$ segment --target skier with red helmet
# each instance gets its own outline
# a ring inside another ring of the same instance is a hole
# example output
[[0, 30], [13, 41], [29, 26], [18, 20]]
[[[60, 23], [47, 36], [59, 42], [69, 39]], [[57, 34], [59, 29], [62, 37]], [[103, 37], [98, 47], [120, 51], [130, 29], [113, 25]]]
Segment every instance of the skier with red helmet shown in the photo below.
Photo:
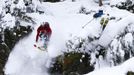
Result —
[[[36, 41], [37, 43], [39, 39], [44, 42], [48, 42], [51, 36], [52, 32], [52, 31], [50, 27], [48, 22], [42, 22], [44, 23], [40, 25], [37, 30]], [[44, 43], [45, 48], [46, 47], [46, 43]]]

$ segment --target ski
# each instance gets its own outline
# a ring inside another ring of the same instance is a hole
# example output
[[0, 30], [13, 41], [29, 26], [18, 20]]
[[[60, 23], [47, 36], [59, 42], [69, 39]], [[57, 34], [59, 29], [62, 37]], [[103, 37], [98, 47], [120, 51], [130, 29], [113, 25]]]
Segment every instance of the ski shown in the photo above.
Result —
[[34, 47], [38, 49], [39, 50], [43, 51], [47, 51], [47, 47], [45, 48], [42, 46], [38, 46], [35, 44], [34, 43]]

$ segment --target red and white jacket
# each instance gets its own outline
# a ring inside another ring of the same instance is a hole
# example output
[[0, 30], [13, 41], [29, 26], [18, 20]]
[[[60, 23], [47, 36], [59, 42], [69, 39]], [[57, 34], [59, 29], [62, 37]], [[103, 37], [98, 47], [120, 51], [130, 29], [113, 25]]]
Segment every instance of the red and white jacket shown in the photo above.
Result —
[[[49, 40], [50, 36], [51, 38], [52, 31], [49, 25], [41, 25], [37, 30], [36, 41], [37, 43], [40, 33], [44, 33], [44, 35], [47, 35]], [[47, 22], [47, 24], [48, 24], [48, 23]]]

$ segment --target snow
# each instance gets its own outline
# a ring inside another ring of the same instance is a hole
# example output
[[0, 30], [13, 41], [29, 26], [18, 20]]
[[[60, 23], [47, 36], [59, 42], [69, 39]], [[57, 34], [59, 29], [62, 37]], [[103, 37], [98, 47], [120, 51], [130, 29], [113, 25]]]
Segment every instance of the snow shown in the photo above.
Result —
[[133, 41], [133, 37], [131, 33], [127, 33], [125, 37], [124, 36], [125, 43], [127, 46], [130, 45], [134, 44], [133, 43], [132, 39]]
[[133, 67], [134, 58], [131, 58], [122, 64], [118, 66], [114, 67], [108, 67], [102, 68], [99, 70], [94, 71], [88, 74], [84, 74], [87, 75], [127, 75], [125, 74], [129, 71], [134, 71], [134, 65]]
[[125, 2], [127, 0], [111, 0], [110, 3], [110, 5], [114, 5], [118, 4], [122, 2]]
[[[3, 19], [8, 25], [5, 25], [11, 28], [13, 28], [15, 24], [14, 20], [15, 22], [15, 18], [10, 15], [12, 14], [6, 14]], [[3, 27], [4, 27], [4, 26], [3, 25]]]
[[[131, 16], [128, 16], [124, 18], [119, 21], [108, 24], [106, 28], [101, 36], [99, 40], [99, 44], [105, 47], [108, 46], [108, 45], [111, 41], [117, 34], [121, 33], [121, 31], [123, 31], [126, 26], [131, 23], [134, 23], [134, 19], [132, 15], [134, 14], [131, 14]], [[114, 32], [113, 30], [114, 28]], [[125, 13], [125, 12], [124, 11], [124, 13]], [[130, 18], [131, 18], [131, 19], [130, 20]], [[105, 40], [104, 41], [104, 39], [105, 39]]]
[[[44, 71], [49, 65], [45, 65], [50, 61], [52, 57], [55, 57], [63, 52], [61, 51], [65, 49], [65, 44], [66, 40], [70, 37], [71, 34], [75, 34], [81, 31], [81, 26], [86, 18], [85, 19], [85, 15], [79, 15], [77, 16], [76, 14], [69, 16], [71, 15], [67, 15], [66, 12], [63, 14], [66, 14], [63, 18], [63, 16], [57, 17], [49, 15], [43, 14], [45, 15], [33, 14], [32, 17], [36, 17], [37, 23], [38, 26], [35, 26], [34, 31], [27, 37], [20, 41], [19, 42], [15, 47], [11, 53], [9, 57], [8, 61], [5, 68], [6, 68], [5, 71], [6, 74], [15, 75], [42, 75], [47, 74], [47, 72], [48, 71]], [[52, 27], [52, 32], [51, 41], [49, 43], [50, 45], [48, 47], [48, 53], [46, 52], [39, 51], [38, 49], [34, 48], [35, 41], [36, 31], [41, 22], [45, 22], [43, 21], [48, 21], [50, 24], [51, 29]], [[75, 25], [77, 25], [78, 29], [77, 30]], [[76, 21], [79, 21], [79, 23], [76, 23]], [[51, 8], [54, 9], [54, 8], [55, 7]], [[54, 12], [55, 14], [56, 14], [56, 12]], [[74, 18], [71, 17], [75, 16], [74, 17]], [[80, 19], [83, 18], [83, 20]], [[14, 61], [14, 59], [15, 60], [15, 64]], [[15, 68], [14, 66], [16, 64]], [[41, 17], [44, 16], [46, 17]], [[57, 15], [58, 13], [57, 11]], [[73, 33], [72, 31], [73, 29]], [[12, 68], [13, 66], [14, 68]], [[79, 18], [80, 17], [82, 18]]]
[[[129, 23], [134, 23], [134, 19], [133, 17], [134, 15], [124, 10], [120, 10], [114, 7], [113, 8], [109, 7], [111, 6], [105, 5], [101, 7], [98, 7], [98, 4], [94, 3], [94, 1], [86, 0], [80, 0], [76, 2], [72, 2], [68, 1], [56, 3], [48, 3], [50, 2], [43, 3], [38, 7], [41, 8], [45, 8], [44, 10], [45, 14], [40, 15], [36, 13], [30, 14], [34, 19], [35, 17], [37, 25], [34, 27], [34, 31], [27, 37], [19, 41], [17, 45], [15, 46], [8, 59], [8, 61], [5, 67], [5, 73], [11, 75], [50, 75], [47, 73], [47, 69], [50, 65], [51, 61], [52, 58], [57, 56], [61, 54], [66, 49], [65, 44], [67, 40], [74, 37], [75, 36], [79, 36], [83, 38], [85, 38], [89, 35], [95, 37], [93, 36], [99, 37], [101, 32], [102, 32], [100, 22], [99, 22], [101, 18], [95, 19], [88, 24], [85, 28], [82, 28], [83, 24], [84, 25], [91, 20], [94, 13], [94, 12], [88, 15], [78, 13], [81, 6], [88, 8], [88, 10], [92, 10], [96, 11], [100, 9], [103, 9], [105, 14], [109, 13], [111, 17], [112, 16], [117, 18], [114, 20], [109, 21], [109, 22], [101, 36], [98, 42], [101, 45], [105, 47], [113, 40], [115, 36], [119, 34]], [[35, 41], [36, 31], [39, 25], [45, 21], [46, 21], [50, 23], [50, 27], [52, 28], [52, 34], [51, 39], [49, 43], [48, 50], [48, 52], [43, 51], [45, 52], [39, 50], [34, 47]], [[111, 75], [125, 75], [125, 73], [129, 70], [134, 70], [132, 64], [133, 66], [132, 62], [134, 62], [134, 57], [123, 64], [122, 65], [110, 68], [106, 68], [94, 71], [94, 72], [87, 74], [88, 75]], [[128, 34], [127, 36], [126, 34], [126, 38], [132, 35]], [[110, 1], [113, 1], [113, 4], [118, 2], [116, 2], [112, 0]], [[131, 37], [129, 41], [132, 43], [130, 40], [133, 38]], [[116, 39], [114, 43], [118, 43], [116, 41]], [[106, 63], [102, 62], [100, 63], [104, 63], [103, 66]], [[19, 3], [20, 5], [23, 3]], [[101, 57], [100, 60], [102, 59]]]

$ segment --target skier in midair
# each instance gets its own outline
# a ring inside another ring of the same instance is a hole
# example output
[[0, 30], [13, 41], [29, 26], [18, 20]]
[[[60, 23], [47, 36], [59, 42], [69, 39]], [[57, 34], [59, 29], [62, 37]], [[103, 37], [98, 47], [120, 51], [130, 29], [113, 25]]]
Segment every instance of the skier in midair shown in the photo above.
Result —
[[39, 39], [44, 42], [44, 48], [47, 48], [47, 45], [50, 39], [52, 32], [52, 31], [48, 22], [42, 22], [44, 23], [40, 25], [37, 30], [36, 40], [36, 44], [39, 40]]

